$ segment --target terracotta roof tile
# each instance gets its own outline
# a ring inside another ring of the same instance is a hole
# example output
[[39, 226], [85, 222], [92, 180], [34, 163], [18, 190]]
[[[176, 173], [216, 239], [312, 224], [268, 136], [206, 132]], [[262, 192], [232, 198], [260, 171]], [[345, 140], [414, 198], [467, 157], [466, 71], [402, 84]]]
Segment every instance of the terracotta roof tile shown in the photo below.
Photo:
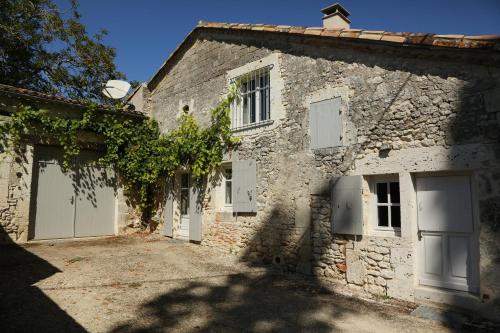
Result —
[[345, 38], [350, 38], [357, 39], [361, 34], [361, 30], [346, 29], [341, 32], [340, 37]]
[[362, 31], [360, 37], [359, 35], [359, 39], [380, 40], [381, 40], [382, 37], [384, 33], [384, 31]]
[[289, 33], [300, 34], [304, 33], [306, 29], [305, 27], [291, 27], [289, 31]]
[[249, 29], [259, 31], [282, 33], [300, 34], [344, 39], [356, 39], [378, 41], [391, 43], [417, 45], [437, 47], [460, 48], [471, 48], [475, 49], [479, 48], [494, 49], [498, 50], [500, 47], [500, 36], [496, 35], [473, 36], [455, 35], [438, 35], [427, 33], [393, 32], [375, 31], [356, 29], [335, 30], [313, 27], [308, 28], [297, 26], [279, 25], [257, 24], [229, 24], [213, 22], [200, 22], [197, 27], [202, 28], [237, 29]]
[[397, 43], [403, 43], [406, 41], [406, 37], [401, 35], [390, 33], [384, 33], [380, 40], [383, 41]]
[[463, 37], [466, 39], [481, 40], [483, 40], [500, 41], [500, 35], [480, 35], [478, 36], [467, 36]]
[[306, 28], [304, 32], [304, 34], [309, 35], [321, 35], [321, 34], [323, 30], [322, 28], [318, 28], [313, 27], [309, 28]]
[[321, 36], [334, 37], [339, 37], [342, 31], [343, 30], [335, 30], [329, 29], [325, 29], [321, 32]]

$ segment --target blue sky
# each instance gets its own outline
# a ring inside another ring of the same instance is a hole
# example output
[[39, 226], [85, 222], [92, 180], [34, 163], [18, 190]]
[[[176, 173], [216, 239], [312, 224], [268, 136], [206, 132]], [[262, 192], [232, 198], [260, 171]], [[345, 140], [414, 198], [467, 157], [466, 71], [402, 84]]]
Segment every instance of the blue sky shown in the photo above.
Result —
[[[117, 66], [130, 80], [147, 81], [160, 66], [166, 58], [195, 26], [199, 20], [223, 22], [283, 24], [306, 26], [321, 26], [321, 9], [336, 1], [302, 0], [254, 0], [250, 1], [228, 0], [178, 0], [174, 1], [148, 0], [80, 0], [80, 9], [82, 20], [87, 26], [90, 32], [95, 32], [100, 28], [105, 28], [110, 32], [105, 42], [117, 49]], [[401, 32], [402, 31], [473, 35], [484, 34], [500, 34], [500, 0], [342, 0], [341, 3], [350, 11], [351, 27], [355, 28]], [[64, 9], [66, 0], [55, 0]]]

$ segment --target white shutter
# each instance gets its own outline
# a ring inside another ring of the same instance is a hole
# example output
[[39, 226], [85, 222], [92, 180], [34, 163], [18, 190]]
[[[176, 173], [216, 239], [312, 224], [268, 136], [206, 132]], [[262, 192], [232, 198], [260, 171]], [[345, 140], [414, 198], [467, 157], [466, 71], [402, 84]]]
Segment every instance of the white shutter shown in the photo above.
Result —
[[310, 106], [310, 133], [311, 141], [310, 145], [311, 149], [316, 149], [342, 146], [342, 118], [340, 113], [341, 101], [341, 97], [336, 97], [338, 98], [329, 99], [313, 103]]
[[232, 204], [234, 212], [256, 212], [256, 194], [257, 196], [256, 187], [256, 160], [240, 160], [232, 162], [232, 184], [233, 188], [232, 195]]

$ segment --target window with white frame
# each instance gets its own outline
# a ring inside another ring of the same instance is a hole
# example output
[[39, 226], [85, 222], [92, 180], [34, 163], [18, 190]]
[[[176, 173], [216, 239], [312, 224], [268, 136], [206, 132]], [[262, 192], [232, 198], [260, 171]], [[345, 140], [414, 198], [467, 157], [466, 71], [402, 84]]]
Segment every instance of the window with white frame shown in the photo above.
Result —
[[224, 169], [224, 202], [225, 206], [232, 206], [232, 169], [228, 167]]
[[386, 229], [391, 230], [396, 229], [400, 229], [401, 225], [400, 189], [398, 181], [376, 181], [375, 186], [376, 214], [377, 217], [376, 222], [376, 228], [381, 229]]
[[184, 216], [188, 216], [189, 214], [189, 204], [190, 178], [188, 173], [183, 173], [181, 176], [181, 185], [180, 189], [181, 193], [180, 200], [180, 205], [181, 215]]
[[233, 103], [232, 108], [232, 125], [233, 129], [248, 127], [264, 122], [271, 119], [270, 100], [270, 65], [237, 78], [240, 82], [240, 84], [237, 97]]

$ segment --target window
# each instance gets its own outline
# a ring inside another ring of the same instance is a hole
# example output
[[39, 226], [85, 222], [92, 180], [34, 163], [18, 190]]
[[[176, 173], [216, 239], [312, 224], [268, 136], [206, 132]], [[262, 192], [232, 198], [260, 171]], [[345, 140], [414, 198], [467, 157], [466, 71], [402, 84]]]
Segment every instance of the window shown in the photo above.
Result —
[[235, 100], [232, 107], [232, 125], [233, 129], [248, 127], [270, 120], [270, 67], [268, 66], [245, 75], [239, 78], [241, 81], [237, 98]]
[[189, 195], [190, 179], [189, 174], [186, 173], [181, 175], [181, 190], [180, 201], [181, 215], [185, 216], [190, 214], [189, 213]]
[[399, 229], [401, 226], [400, 197], [399, 182], [377, 182], [375, 190], [376, 192], [377, 227], [383, 229]]
[[232, 169], [228, 168], [227, 167], [224, 171], [224, 190], [225, 202], [225, 206], [231, 206], [232, 204]]

